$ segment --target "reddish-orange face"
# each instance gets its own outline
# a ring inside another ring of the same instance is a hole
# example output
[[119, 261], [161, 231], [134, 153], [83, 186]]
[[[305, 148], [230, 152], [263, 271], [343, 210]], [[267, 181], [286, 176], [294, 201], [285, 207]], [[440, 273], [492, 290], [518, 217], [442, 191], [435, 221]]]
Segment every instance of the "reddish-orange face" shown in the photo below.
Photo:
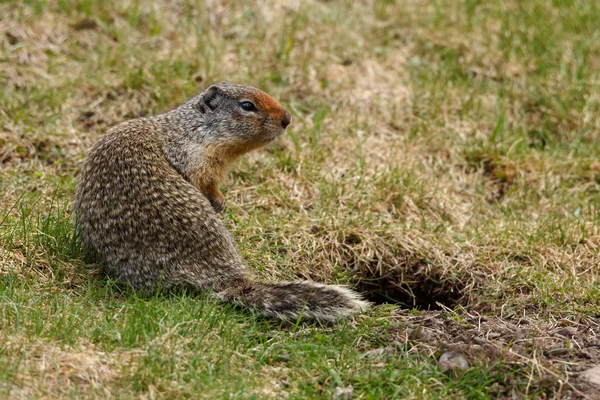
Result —
[[264, 92], [254, 88], [247, 91], [243, 96], [238, 99], [239, 106], [242, 111], [242, 118], [250, 118], [257, 117], [260, 124], [260, 130], [262, 133], [260, 140], [266, 142], [271, 141], [283, 133], [291, 121], [291, 114], [273, 98]]
[[216, 138], [229, 139], [217, 141], [222, 144], [227, 143], [231, 148], [236, 148], [242, 153], [261, 146], [275, 139], [283, 133], [291, 121], [291, 114], [280, 104], [269, 95], [257, 88], [245, 85], [237, 85], [226, 82], [222, 82], [209, 88], [199, 96], [200, 102], [198, 108], [203, 114], [203, 121], [213, 140], [217, 142]]
[[252, 95], [254, 102], [258, 109], [263, 111], [267, 113], [273, 117], [287, 122], [284, 127], [285, 128], [290, 122], [291, 117], [289, 112], [284, 108], [275, 100], [270, 96], [264, 92], [258, 90], [254, 90]]

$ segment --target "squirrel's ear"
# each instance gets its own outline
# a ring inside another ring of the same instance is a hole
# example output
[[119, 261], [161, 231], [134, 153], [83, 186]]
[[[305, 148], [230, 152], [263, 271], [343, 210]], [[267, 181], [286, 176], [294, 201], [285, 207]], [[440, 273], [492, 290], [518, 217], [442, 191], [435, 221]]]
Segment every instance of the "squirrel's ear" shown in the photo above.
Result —
[[201, 94], [200, 99], [198, 106], [201, 112], [204, 113], [209, 110], [213, 111], [216, 107], [216, 103], [215, 101], [220, 91], [217, 85], [212, 85], [203, 93]]

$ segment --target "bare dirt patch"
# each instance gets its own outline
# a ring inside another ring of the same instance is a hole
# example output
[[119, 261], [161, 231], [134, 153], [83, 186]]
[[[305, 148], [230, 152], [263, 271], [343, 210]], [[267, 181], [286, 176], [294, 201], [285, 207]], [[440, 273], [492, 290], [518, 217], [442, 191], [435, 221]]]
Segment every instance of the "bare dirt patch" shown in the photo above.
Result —
[[590, 383], [583, 372], [600, 364], [600, 319], [594, 318], [554, 319], [543, 321], [527, 316], [506, 320], [469, 313], [464, 310], [458, 313], [440, 305], [442, 310], [415, 313], [407, 310], [392, 311], [392, 319], [399, 324], [386, 330], [382, 335], [390, 344], [386, 351], [391, 351], [394, 346], [414, 346], [413, 351], [423, 352], [436, 360], [443, 353], [449, 351], [462, 354], [473, 368], [489, 368], [493, 371], [509, 370], [513, 367], [522, 367], [531, 374], [522, 377], [521, 386], [525, 387], [525, 393], [515, 393], [516, 382], [510, 380], [520, 378], [510, 375], [508, 380], [494, 382], [491, 392], [502, 398], [513, 398], [525, 395], [534, 395], [543, 398], [583, 398], [598, 399], [599, 388]]

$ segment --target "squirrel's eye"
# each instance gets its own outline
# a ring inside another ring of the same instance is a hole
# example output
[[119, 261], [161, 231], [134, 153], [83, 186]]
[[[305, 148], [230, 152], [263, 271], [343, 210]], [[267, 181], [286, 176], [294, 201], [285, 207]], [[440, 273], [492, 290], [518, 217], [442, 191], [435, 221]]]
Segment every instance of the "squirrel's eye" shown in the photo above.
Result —
[[255, 105], [252, 102], [248, 101], [242, 101], [240, 104], [240, 106], [243, 110], [248, 111], [256, 111], [257, 109]]

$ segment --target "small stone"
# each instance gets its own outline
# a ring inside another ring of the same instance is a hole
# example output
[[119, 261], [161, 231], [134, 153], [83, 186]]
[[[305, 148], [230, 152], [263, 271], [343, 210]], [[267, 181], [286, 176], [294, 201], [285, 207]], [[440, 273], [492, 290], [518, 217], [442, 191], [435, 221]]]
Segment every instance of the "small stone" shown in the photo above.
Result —
[[73, 25], [74, 29], [79, 31], [84, 30], [95, 30], [99, 28], [99, 27], [98, 23], [94, 20], [89, 18], [84, 18], [78, 22]]
[[491, 332], [487, 335], [488, 339], [492, 340], [500, 337], [501, 335], [501, 333], [497, 332]]
[[565, 337], [570, 338], [576, 335], [577, 333], [577, 328], [573, 327], [565, 327], [555, 332], [557, 333], [554, 333]]
[[527, 335], [523, 329], [517, 329], [513, 336], [514, 340], [519, 340], [523, 339], [527, 337]]
[[489, 343], [488, 342], [485, 338], [479, 337], [474, 337], [473, 340], [476, 343], [480, 345], [485, 344]]
[[600, 386], [600, 365], [599, 365], [592, 368], [582, 372], [579, 376], [582, 379], [586, 380], [591, 383], [595, 385]]
[[411, 338], [420, 339], [425, 342], [428, 343], [435, 341], [436, 337], [435, 333], [431, 330], [426, 328], [417, 328], [410, 333]]
[[578, 351], [580, 356], [588, 359], [592, 359], [593, 357], [593, 355], [587, 350], [583, 349]]
[[506, 324], [505, 322], [505, 327], [510, 330], [512, 331], [516, 331], [518, 329], [517, 325], [516, 325], [512, 323], [507, 322]]
[[566, 348], [556, 348], [544, 351], [543, 353], [544, 355], [549, 357], [558, 356], [562, 356], [570, 353], [571, 349], [564, 347]]
[[465, 370], [469, 369], [469, 364], [465, 357], [461, 353], [451, 352], [446, 352], [441, 355], [439, 360], [439, 364], [440, 368], [444, 371], [448, 371], [448, 370], [452, 371]]
[[347, 387], [337, 387], [335, 388], [335, 392], [333, 398], [336, 399], [352, 399], [353, 397], [353, 389], [352, 385]]

